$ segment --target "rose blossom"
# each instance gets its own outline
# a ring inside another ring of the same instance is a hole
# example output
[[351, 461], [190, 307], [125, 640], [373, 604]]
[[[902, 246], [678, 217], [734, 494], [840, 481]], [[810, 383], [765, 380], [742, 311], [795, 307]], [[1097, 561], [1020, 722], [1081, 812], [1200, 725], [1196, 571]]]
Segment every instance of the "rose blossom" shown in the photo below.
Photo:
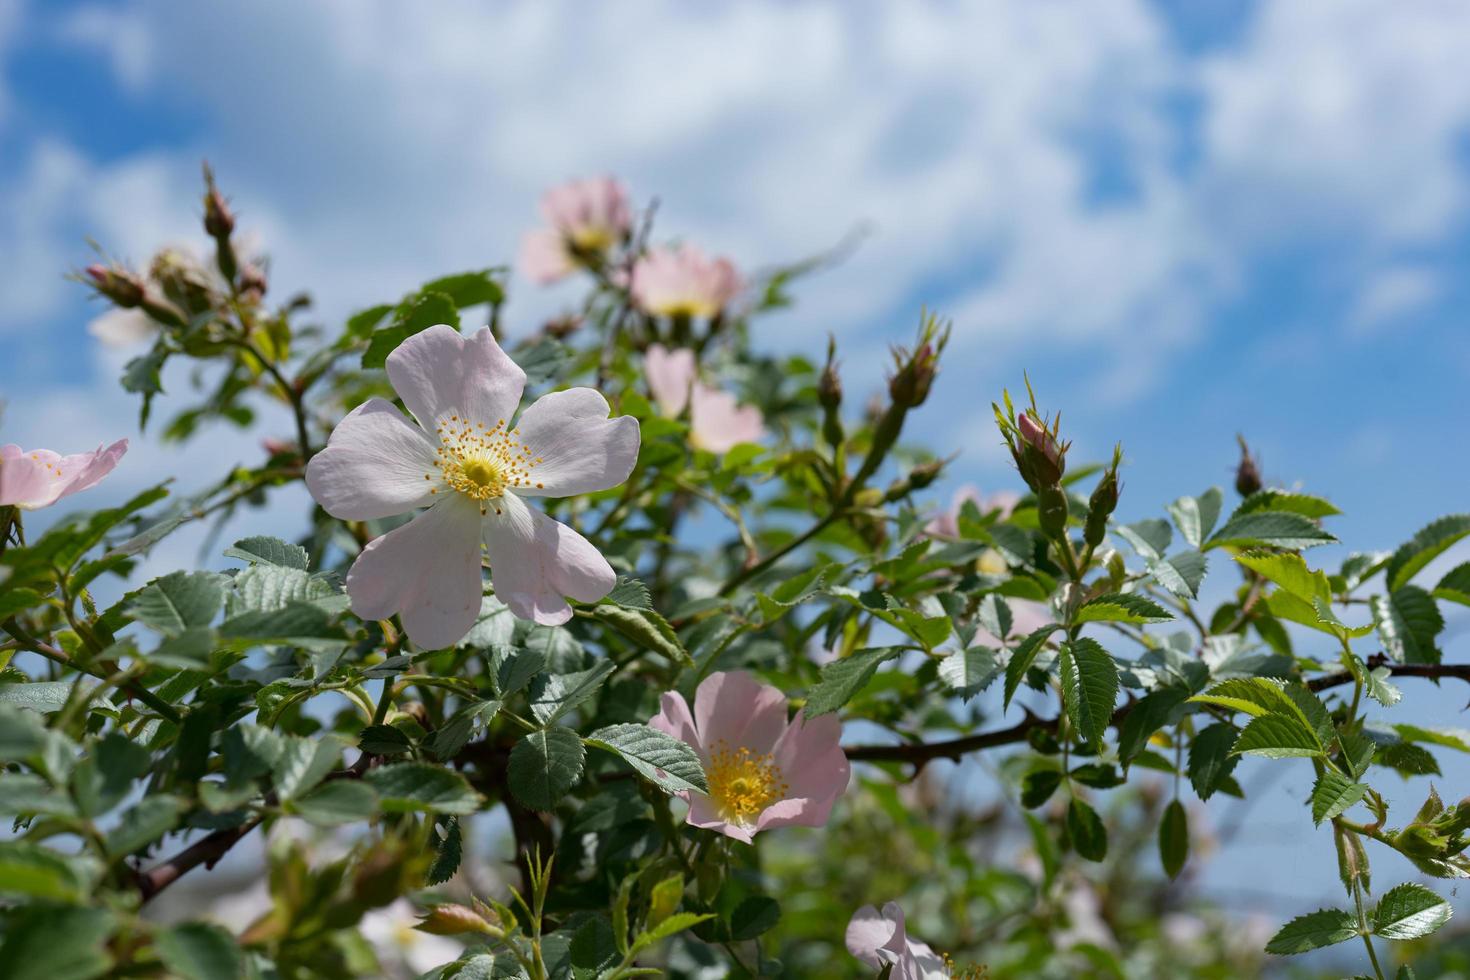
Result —
[[12, 443], [0, 447], [0, 506], [15, 506], [27, 511], [46, 507], [67, 496], [93, 487], [113, 470], [128, 448], [128, 439], [122, 439], [105, 448], [100, 446], [92, 452], [62, 456], [50, 450], [40, 449], [27, 452]]
[[871, 905], [860, 908], [852, 917], [846, 931], [846, 946], [850, 953], [865, 964], [879, 970], [891, 964], [890, 980], [948, 980], [953, 975], [949, 963], [924, 942], [909, 938], [906, 933], [904, 912], [896, 902], [887, 902], [880, 912]]
[[688, 406], [690, 410], [690, 441], [697, 447], [720, 455], [739, 443], [758, 441], [764, 433], [762, 413], [753, 406], [739, 406], [735, 396], [697, 382], [697, 369], [693, 352], [687, 349], [668, 350], [655, 342], [646, 351], [645, 368], [649, 388], [662, 414], [668, 417], [677, 417]]
[[746, 672], [715, 672], [697, 688], [693, 713], [680, 693], [663, 693], [660, 713], [649, 722], [650, 726], [684, 741], [698, 752], [708, 777], [709, 795], [681, 793], [689, 803], [687, 823], [749, 843], [756, 832], [786, 825], [824, 826], [835, 802], [846, 790], [850, 767], [839, 744], [841, 724], [833, 714], [808, 720], [802, 715], [788, 722], [786, 697], [778, 688], [758, 682]]
[[428, 507], [410, 522], [367, 544], [346, 579], [353, 612], [363, 619], [384, 619], [398, 612], [409, 637], [425, 650], [449, 646], [467, 634], [482, 604], [481, 542], [489, 561], [494, 592], [518, 617], [553, 626], [572, 616], [565, 595], [582, 602], [597, 602], [616, 584], [613, 570], [593, 545], [575, 531], [528, 506], [522, 498], [589, 493], [621, 484], [638, 459], [639, 426], [633, 417], [608, 418], [609, 405], [599, 392], [583, 387], [544, 395], [512, 422], [526, 378], [486, 329], [467, 336], [440, 324], [408, 338], [386, 360], [388, 379], [419, 425], [413, 425], [386, 399], [372, 398], [345, 417], [306, 469], [306, 485], [328, 514], [344, 520], [374, 520]]
[[568, 182], [548, 190], [541, 200], [541, 212], [547, 227], [528, 232], [523, 240], [520, 258], [521, 271], [537, 282], [550, 283], [572, 272], [590, 255], [607, 253], [628, 237], [632, 223], [632, 214], [627, 193], [621, 183], [609, 176]]
[[741, 283], [735, 265], [726, 258], [711, 258], [695, 245], [681, 245], [674, 247], [655, 247], [639, 258], [632, 271], [631, 291], [634, 302], [646, 313], [663, 316], [685, 316], [711, 318], [722, 312], [739, 290]]

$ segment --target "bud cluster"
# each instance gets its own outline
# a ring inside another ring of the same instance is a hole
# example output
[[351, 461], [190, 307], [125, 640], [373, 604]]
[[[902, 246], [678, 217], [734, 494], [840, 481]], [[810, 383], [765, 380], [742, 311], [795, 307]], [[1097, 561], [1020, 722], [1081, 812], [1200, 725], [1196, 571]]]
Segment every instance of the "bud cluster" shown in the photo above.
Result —
[[891, 349], [895, 368], [889, 380], [889, 392], [892, 403], [907, 409], [919, 407], [926, 401], [937, 373], [939, 357], [949, 340], [950, 327], [927, 313], [922, 322], [916, 345], [912, 351], [898, 345]]
[[829, 336], [827, 360], [818, 382], [818, 399], [823, 411], [823, 438], [835, 450], [845, 442], [845, 434], [840, 415], [840, 411], [843, 395], [841, 380], [837, 370], [835, 338]]
[[1008, 392], [1003, 392], [1004, 408], [993, 403], [996, 420], [1020, 473], [1037, 498], [1038, 517], [1042, 531], [1051, 539], [1061, 541], [1065, 539], [1068, 516], [1068, 498], [1061, 481], [1066, 469], [1066, 454], [1071, 444], [1060, 439], [1060, 414], [1048, 422], [1037, 407], [1034, 394], [1027, 380], [1030, 406], [1017, 414]]
[[1118, 471], [1122, 458], [1121, 446], [1117, 445], [1114, 450], [1113, 459], [1096, 486], [1089, 500], [1089, 507], [1084, 527], [1084, 540], [1089, 548], [1097, 548], [1106, 536], [1107, 521], [1117, 506], [1120, 490]]

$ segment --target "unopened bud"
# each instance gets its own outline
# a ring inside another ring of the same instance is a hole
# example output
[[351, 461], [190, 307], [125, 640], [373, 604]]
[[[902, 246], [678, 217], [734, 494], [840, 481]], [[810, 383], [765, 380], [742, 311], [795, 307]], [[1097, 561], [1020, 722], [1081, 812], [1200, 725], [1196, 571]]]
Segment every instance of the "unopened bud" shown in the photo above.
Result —
[[204, 198], [204, 226], [207, 233], [216, 240], [229, 237], [235, 228], [235, 218], [228, 204], [210, 176], [207, 181], [207, 188]]
[[135, 308], [143, 303], [146, 293], [146, 285], [141, 279], [125, 269], [94, 264], [87, 267], [85, 272], [90, 277], [99, 293], [122, 308]]
[[1037, 492], [1039, 524], [1043, 533], [1054, 540], [1060, 540], [1065, 538], [1068, 518], [1068, 498], [1066, 492], [1059, 484], [1051, 483], [1040, 486]]
[[835, 343], [829, 342], [828, 358], [818, 382], [818, 396], [820, 405], [829, 412], [840, 407], [843, 396], [843, 391], [841, 381], [834, 358], [835, 350]]
[[919, 407], [927, 398], [937, 371], [937, 356], [932, 346], [926, 343], [921, 345], [911, 357], [903, 358], [902, 352], [894, 352], [899, 362], [898, 368], [889, 383], [890, 398], [897, 404], [909, 408]]
[[1117, 467], [1121, 460], [1121, 449], [1115, 449], [1113, 464], [1105, 472], [1090, 497], [1089, 508], [1084, 528], [1084, 540], [1089, 547], [1096, 548], [1104, 540], [1108, 519], [1117, 506], [1120, 490], [1117, 475]]
[[268, 289], [268, 281], [264, 270], [252, 263], [247, 265], [241, 270], [239, 286], [242, 297], [256, 303], [262, 300]]
[[1243, 497], [1248, 497], [1262, 489], [1263, 485], [1257, 462], [1252, 456], [1247, 444], [1242, 436], [1237, 436], [1242, 454], [1237, 468], [1235, 484], [1238, 493]]
[[454, 935], [472, 932], [498, 936], [502, 931], [497, 925], [475, 910], [459, 904], [440, 904], [429, 909], [414, 928], [419, 931], [435, 935]]

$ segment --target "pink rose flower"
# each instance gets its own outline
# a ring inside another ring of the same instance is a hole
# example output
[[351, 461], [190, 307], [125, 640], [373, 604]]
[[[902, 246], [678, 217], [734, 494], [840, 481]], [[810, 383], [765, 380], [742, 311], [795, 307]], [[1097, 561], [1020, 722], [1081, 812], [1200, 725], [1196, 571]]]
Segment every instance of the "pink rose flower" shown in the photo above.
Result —
[[982, 515], [995, 511], [1000, 513], [1002, 520], [1011, 513], [1020, 499], [1019, 495], [1010, 491], [998, 491], [987, 497], [982, 495], [977, 487], [972, 484], [965, 484], [955, 491], [948, 509], [932, 519], [926, 527], [926, 533], [934, 537], [954, 538], [959, 536], [958, 517], [966, 501], [973, 501]]
[[122, 439], [105, 448], [100, 446], [92, 452], [62, 456], [50, 450], [40, 449], [27, 452], [12, 443], [0, 447], [0, 506], [15, 506], [27, 511], [49, 506], [70, 495], [93, 487], [113, 470], [128, 448], [128, 439]]
[[896, 902], [887, 902], [880, 912], [871, 905], [860, 908], [853, 916], [847, 928], [845, 939], [847, 948], [852, 955], [868, 966], [880, 970], [891, 964], [890, 980], [948, 980], [952, 975], [949, 964], [926, 944], [907, 936], [904, 912]]
[[721, 313], [739, 291], [741, 284], [737, 270], [731, 261], [723, 257], [712, 259], [696, 246], [682, 245], [674, 247], [655, 247], [639, 258], [633, 269], [631, 283], [632, 297], [637, 306], [646, 313], [663, 316], [686, 315], [692, 317], [711, 318]]
[[749, 843], [756, 832], [786, 825], [824, 826], [835, 802], [848, 788], [849, 764], [839, 744], [842, 726], [834, 715], [788, 720], [786, 695], [773, 686], [760, 683], [746, 672], [714, 672], [699, 685], [692, 714], [683, 696], [673, 692], [662, 694], [660, 712], [648, 724], [694, 747], [706, 769], [710, 795], [683, 793], [689, 804], [687, 823]]
[[656, 343], [649, 346], [645, 355], [645, 371], [649, 389], [663, 415], [670, 418], [678, 417], [688, 404], [691, 386], [697, 374], [697, 369], [693, 351], [685, 348], [670, 351], [661, 344]]
[[664, 416], [672, 418], [681, 414], [687, 405], [690, 410], [690, 440], [697, 447], [721, 455], [739, 443], [759, 441], [764, 433], [762, 413], [753, 406], [740, 406], [734, 396], [697, 382], [697, 368], [693, 351], [686, 349], [669, 350], [656, 342], [648, 348], [645, 357], [645, 370], [649, 389]]
[[632, 226], [632, 212], [628, 195], [622, 184], [611, 176], [572, 181], [548, 190], [541, 200], [541, 212], [547, 227], [528, 233], [523, 240], [520, 263], [523, 272], [535, 281], [549, 283], [570, 273], [582, 262], [578, 255], [607, 253], [627, 238]]
[[370, 542], [353, 565], [346, 582], [353, 612], [367, 621], [399, 614], [408, 636], [423, 649], [445, 648], [465, 636], [479, 612], [482, 597], [481, 544], [489, 561], [494, 592], [518, 617], [549, 625], [564, 623], [572, 614], [565, 597], [593, 603], [611, 591], [616, 576], [604, 557], [583, 536], [524, 503], [526, 497], [584, 494], [616, 486], [628, 477], [638, 457], [639, 425], [630, 415], [611, 419], [605, 397], [591, 388], [575, 388], [542, 396], [512, 424], [526, 378], [486, 329], [466, 336], [440, 324], [408, 338], [386, 359], [387, 378], [419, 424], [413, 426], [388, 400], [372, 398], [345, 417], [306, 469], [307, 488], [329, 514], [344, 520], [373, 520], [428, 507], [408, 523]]

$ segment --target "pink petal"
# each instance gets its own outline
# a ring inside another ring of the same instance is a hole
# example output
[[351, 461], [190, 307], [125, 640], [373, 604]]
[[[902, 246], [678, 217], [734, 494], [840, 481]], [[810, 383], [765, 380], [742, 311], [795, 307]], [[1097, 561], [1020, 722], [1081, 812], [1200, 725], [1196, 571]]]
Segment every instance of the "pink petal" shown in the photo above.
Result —
[[111, 472], [128, 450], [129, 444], [128, 439], [121, 439], [104, 449], [89, 453], [65, 457], [63, 469], [72, 473], [69, 484], [61, 493], [61, 497], [89, 489], [97, 484]]
[[841, 725], [835, 715], [825, 715], [809, 720], [799, 714], [787, 729], [774, 750], [774, 760], [789, 787], [788, 798], [762, 811], [756, 827], [761, 830], [784, 825], [822, 826], [826, 823], [835, 802], [847, 789], [851, 768], [840, 747]]
[[563, 596], [582, 602], [595, 602], [610, 592], [617, 577], [597, 548], [572, 529], [531, 508], [512, 493], [497, 499], [499, 514], [493, 508], [484, 520], [483, 532], [495, 594], [516, 616], [544, 625], [555, 625], [568, 621], [572, 611]]
[[524, 389], [525, 373], [504, 353], [488, 328], [464, 336], [448, 325], [436, 325], [408, 338], [387, 356], [386, 367], [389, 379], [400, 398], [425, 430], [433, 434], [439, 423], [453, 416], [492, 428], [501, 419], [509, 426]]
[[754, 406], [738, 406], [736, 398], [731, 394], [696, 383], [693, 388], [691, 404], [691, 419], [692, 441], [697, 447], [716, 453], [724, 453], [740, 443], [758, 441], [764, 433], [762, 414]]
[[401, 514], [436, 502], [429, 490], [443, 487], [440, 470], [436, 467], [434, 445], [421, 429], [409, 422], [392, 404], [381, 398], [373, 398], [357, 407], [336, 425], [325, 447], [308, 462], [305, 479], [313, 498], [332, 516], [346, 520], [370, 520]]
[[12, 443], [0, 448], [0, 506], [16, 506], [26, 510], [43, 508], [70, 494], [89, 489], [110, 473], [127, 450], [129, 442], [125, 439], [91, 452], [61, 456], [51, 450], [41, 449], [25, 451]]
[[896, 962], [907, 947], [904, 913], [895, 902], [884, 904], [881, 914], [873, 905], [862, 906], [853, 916], [847, 928], [845, 938], [848, 951], [865, 964], [880, 969], [886, 964]]
[[480, 514], [476, 502], [456, 493], [443, 499], [408, 523], [370, 542], [354, 563], [346, 580], [353, 613], [365, 620], [385, 619], [397, 612], [410, 639], [423, 650], [441, 649], [453, 645], [467, 633], [480, 612], [483, 585], [479, 539]]
[[639, 423], [633, 416], [608, 417], [610, 409], [606, 399], [594, 389], [582, 387], [544, 395], [525, 411], [518, 422], [519, 439], [538, 461], [530, 470], [529, 486], [517, 488], [516, 492], [525, 496], [567, 496], [598, 491], [621, 484], [627, 479], [637, 461], [639, 449]]
[[526, 233], [523, 237], [517, 264], [523, 274], [533, 281], [544, 285], [560, 280], [575, 270], [574, 260], [567, 248], [561, 233], [553, 229], [537, 229]]
[[748, 844], [753, 842], [753, 831], [727, 821], [718, 814], [710, 798], [701, 794], [689, 794], [689, 811], [685, 821], [690, 825], [703, 829], [712, 830]]
[[654, 343], [648, 348], [645, 355], [645, 371], [649, 388], [663, 415], [671, 418], [676, 417], [683, 411], [689, 400], [690, 387], [696, 375], [696, 364], [693, 351], [683, 348], [670, 351], [660, 344]]
[[694, 719], [702, 745], [709, 748], [722, 741], [730, 748], [747, 748], [758, 755], [773, 751], [787, 724], [787, 698], [778, 688], [758, 682], [749, 672], [713, 672], [698, 687], [695, 698]]
[[660, 698], [660, 712], [648, 722], [650, 726], [684, 742], [702, 753], [702, 749], [690, 708], [682, 695], [676, 692], [664, 692]]
[[701, 249], [691, 245], [682, 245], [675, 248], [656, 247], [648, 250], [634, 266], [631, 287], [634, 302], [646, 312], [658, 315], [682, 315], [714, 317], [734, 298], [740, 287], [739, 273], [728, 259], [711, 260]]

